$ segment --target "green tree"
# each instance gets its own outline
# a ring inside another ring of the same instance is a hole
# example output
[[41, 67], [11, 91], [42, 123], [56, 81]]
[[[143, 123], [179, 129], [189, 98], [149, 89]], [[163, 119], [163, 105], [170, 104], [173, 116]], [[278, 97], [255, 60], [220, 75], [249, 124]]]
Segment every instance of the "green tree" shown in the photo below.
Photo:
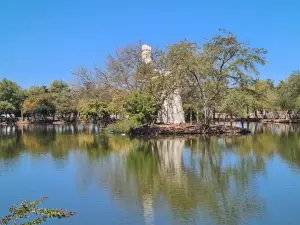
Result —
[[49, 93], [49, 91], [47, 87], [45, 86], [32, 86], [26, 91], [26, 95], [29, 96], [35, 95], [36, 96], [40, 94]]
[[15, 111], [17, 109], [13, 106], [14, 105], [6, 101], [0, 101], [0, 111], [1, 115], [3, 113], [7, 114], [5, 113], [11, 113]]
[[60, 80], [58, 81], [54, 81], [50, 86], [50, 92], [53, 98], [53, 102], [55, 106], [56, 112], [63, 120], [70, 120], [71, 115], [76, 112], [76, 103], [74, 100], [74, 95], [72, 95], [71, 89], [70, 89], [68, 84]]
[[275, 88], [274, 83], [272, 80], [268, 79], [266, 80], [255, 80], [252, 89], [252, 94], [255, 101], [253, 110], [255, 113], [258, 109], [261, 113], [265, 110], [266, 111], [273, 111], [277, 109], [278, 107], [278, 95]]
[[64, 91], [69, 91], [69, 85], [65, 82], [61, 80], [55, 80], [55, 82], [54, 80], [50, 86], [50, 92], [55, 93], [60, 93]]
[[169, 63], [168, 70], [172, 74], [181, 79], [181, 86], [195, 90], [193, 94], [196, 102], [198, 100], [203, 117], [202, 122], [206, 124], [210, 123], [213, 116], [214, 109], [218, 106], [228, 87], [240, 86], [244, 86], [249, 84], [253, 78], [252, 74], [259, 74], [257, 68], [257, 64], [265, 64], [265, 60], [264, 56], [267, 52], [263, 49], [252, 48], [247, 44], [238, 40], [236, 36], [229, 32], [223, 31], [221, 34], [214, 37], [202, 46], [198, 46], [194, 43], [185, 41], [170, 47], [168, 54], [168, 61]]
[[0, 101], [5, 101], [9, 103], [14, 107], [14, 111], [16, 110], [20, 110], [21, 105], [24, 99], [24, 95], [22, 90], [20, 86], [16, 83], [5, 78], [0, 82]]
[[129, 115], [135, 119], [139, 122], [143, 124], [150, 124], [154, 122], [155, 122], [159, 108], [159, 106], [157, 103], [156, 99], [151, 96], [151, 95], [147, 93], [143, 93], [133, 92], [128, 98], [125, 104], [125, 108]]
[[227, 92], [226, 96], [222, 102], [220, 109], [221, 112], [227, 113], [231, 116], [241, 117], [245, 117], [245, 110], [248, 106], [249, 108], [249, 102], [244, 92], [238, 89], [231, 89]]
[[296, 99], [295, 104], [295, 110], [298, 112], [300, 112], [300, 97], [299, 95]]
[[278, 86], [279, 104], [279, 106], [283, 109], [292, 111], [296, 107], [296, 103], [295, 99], [299, 96], [300, 96], [300, 71], [295, 71], [288, 77], [286, 81], [282, 81]]
[[45, 94], [32, 95], [24, 101], [22, 108], [24, 113], [30, 114], [33, 115], [34, 120], [36, 116], [40, 116], [44, 119], [46, 119], [47, 116], [54, 116], [56, 110], [53, 98], [50, 93], [43, 93]]
[[107, 104], [107, 103], [91, 99], [93, 100], [87, 101], [83, 101], [79, 104], [78, 109], [79, 112], [82, 119], [85, 120], [92, 120], [93, 122], [97, 122], [97, 121], [103, 124], [103, 125], [107, 125], [107, 124], [110, 120], [110, 116], [114, 113], [115, 109], [113, 105], [111, 104]]

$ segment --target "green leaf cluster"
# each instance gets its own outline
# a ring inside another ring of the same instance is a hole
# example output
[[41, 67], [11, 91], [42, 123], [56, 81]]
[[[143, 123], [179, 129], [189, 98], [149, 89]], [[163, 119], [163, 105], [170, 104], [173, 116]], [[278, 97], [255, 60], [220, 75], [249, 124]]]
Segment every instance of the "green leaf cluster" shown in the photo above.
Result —
[[150, 94], [146, 92], [142, 93], [136, 92], [134, 92], [130, 95], [129, 95], [125, 104], [124, 107], [129, 116], [133, 118], [137, 121], [142, 124], [150, 124], [154, 122], [157, 116], [157, 113], [159, 109], [159, 107], [155, 98], [153, 98]]
[[22, 201], [20, 205], [18, 206], [15, 205], [10, 208], [10, 214], [6, 216], [2, 219], [0, 219], [0, 225], [7, 225], [12, 224], [17, 225], [19, 220], [23, 220], [32, 217], [36, 218], [31, 221], [22, 223], [24, 225], [32, 225], [45, 223], [44, 222], [49, 219], [54, 218], [60, 219], [70, 217], [76, 214], [73, 212], [67, 212], [66, 210], [58, 209], [53, 209], [41, 208], [38, 206], [48, 198], [46, 197], [45, 197], [41, 199], [40, 200], [31, 202], [26, 200]]

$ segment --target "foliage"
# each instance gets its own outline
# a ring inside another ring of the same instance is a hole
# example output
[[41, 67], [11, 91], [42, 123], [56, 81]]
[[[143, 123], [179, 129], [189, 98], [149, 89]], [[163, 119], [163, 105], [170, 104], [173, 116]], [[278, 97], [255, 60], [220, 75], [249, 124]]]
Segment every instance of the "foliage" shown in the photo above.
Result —
[[252, 48], [247, 44], [238, 41], [237, 37], [230, 33], [223, 30], [221, 34], [214, 37], [202, 46], [198, 46], [194, 43], [185, 41], [170, 47], [168, 54], [169, 65], [168, 70], [177, 77], [181, 79], [181, 84], [186, 84], [188, 89], [193, 90], [193, 100], [200, 103], [200, 109], [203, 115], [203, 121], [205, 124], [210, 123], [214, 109], [218, 106], [228, 87], [238, 86], [242, 87], [250, 83], [253, 79], [252, 74], [258, 74], [258, 71], [256, 67], [257, 64], [265, 64], [264, 54], [266, 54], [266, 50], [262, 49]]
[[72, 216], [76, 214], [73, 212], [68, 212], [64, 210], [57, 209], [53, 209], [39, 208], [39, 205], [47, 199], [46, 197], [45, 197], [40, 200], [31, 202], [29, 201], [22, 201], [22, 203], [18, 206], [15, 205], [10, 208], [10, 214], [0, 220], [0, 225], [17, 224], [18, 220], [23, 220], [32, 217], [36, 218], [29, 222], [22, 223], [22, 224], [27, 225], [41, 224], [45, 222], [47, 220], [53, 218], [61, 219], [63, 218], [67, 218]]
[[35, 96], [46, 93], [49, 93], [49, 89], [45, 86], [32, 86], [26, 91], [26, 95], [29, 96]]
[[43, 93], [45, 94], [33, 95], [26, 99], [23, 105], [23, 109], [24, 113], [30, 113], [35, 115], [46, 116], [53, 116], [55, 113], [55, 104], [54, 104], [52, 96], [48, 93]]
[[60, 93], [64, 91], [67, 91], [65, 92], [69, 91], [69, 85], [61, 80], [56, 80], [55, 82], [54, 80], [50, 86], [50, 92], [55, 93]]
[[277, 109], [277, 103], [278, 97], [272, 80], [255, 80], [252, 85], [249, 85], [243, 88], [237, 88], [229, 89], [226, 93], [224, 100], [221, 105], [220, 110], [234, 116], [241, 117], [248, 117], [250, 112], [257, 114], [257, 111], [263, 112], [264, 110], [269, 111], [273, 111]]
[[108, 129], [112, 130], [117, 133], [130, 133], [131, 130], [137, 128], [141, 126], [141, 124], [134, 118], [130, 118], [128, 119], [120, 120], [113, 124], [108, 127]]
[[295, 109], [296, 105], [295, 106], [296, 102], [295, 100], [299, 95], [300, 97], [300, 71], [295, 71], [288, 77], [286, 81], [282, 81], [278, 86], [279, 104], [279, 105], [282, 109], [291, 110]]
[[52, 96], [54, 105], [55, 105], [56, 114], [60, 115], [62, 119], [64, 119], [69, 120], [72, 114], [76, 112], [76, 104], [75, 102], [68, 84], [62, 81], [55, 81], [51, 84], [50, 88], [50, 92]]
[[14, 104], [12, 104], [7, 101], [0, 101], [0, 113], [11, 113], [15, 111], [17, 109], [12, 105]]
[[268, 79], [266, 80], [255, 80], [252, 90], [252, 95], [254, 96], [255, 102], [253, 110], [257, 110], [264, 111], [262, 110], [272, 111], [277, 109], [278, 107], [278, 94], [275, 89], [274, 83], [272, 80]]
[[112, 104], [108, 104], [104, 102], [92, 99], [86, 102], [85, 101], [80, 104], [78, 108], [78, 110], [82, 119], [85, 120], [100, 121], [104, 121], [104, 122], [110, 119], [110, 116], [115, 110], [114, 106]]
[[125, 104], [125, 109], [129, 115], [131, 117], [135, 118], [135, 120], [142, 124], [149, 124], [154, 122], [157, 117], [157, 115], [159, 107], [156, 101], [150, 94], [146, 93], [141, 93], [135, 92], [130, 95], [129, 95]]
[[192, 104], [187, 103], [183, 105], [183, 108], [185, 113], [185, 117], [186, 119], [184, 120], [191, 122], [189, 123], [194, 122], [192, 121], [196, 118], [196, 119], [198, 118], [196, 117], [195, 116], [196, 113], [198, 109], [197, 105], [194, 105]]
[[13, 112], [14, 111], [20, 109], [20, 105], [21, 105], [24, 98], [24, 95], [22, 90], [20, 86], [16, 83], [12, 81], [8, 80], [4, 78], [0, 83], [0, 101], [5, 101], [11, 104], [14, 108]]
[[300, 112], [300, 97], [299, 95], [296, 99], [295, 104], [295, 110], [298, 112]]
[[116, 54], [108, 56], [105, 67], [94, 67], [93, 69], [81, 68], [74, 72], [78, 82], [71, 87], [62, 80], [56, 80], [49, 86], [32, 86], [27, 90], [23, 90], [14, 82], [4, 79], [0, 83], [0, 111], [21, 112], [45, 118], [49, 116], [56, 116], [65, 121], [80, 116], [80, 119], [107, 124], [114, 121], [110, 118], [123, 119], [129, 117], [141, 124], [150, 124], [156, 121], [159, 110], [163, 108], [166, 98], [175, 91], [181, 95], [186, 117], [191, 121], [196, 120], [209, 125], [214, 118], [215, 112], [220, 112], [241, 117], [246, 117], [253, 113], [265, 113], [283, 110], [300, 112], [300, 71], [295, 71], [284, 81], [275, 86], [273, 81], [268, 79], [264, 80], [257, 79], [259, 72], [258, 67], [266, 63], [266, 50], [262, 48], [253, 48], [246, 42], [241, 41], [232, 33], [221, 29], [220, 33], [201, 44], [196, 43], [185, 40], [170, 46], [164, 51], [157, 49], [151, 49], [151, 60], [146, 62], [144, 54], [141, 50], [142, 46], [140, 42], [134, 45], [130, 45], [122, 49], [117, 49]]
[[67, 91], [64, 91], [60, 93], [56, 93], [52, 95], [54, 99], [55, 109], [56, 107], [56, 113], [60, 115], [69, 115], [74, 112], [76, 112], [76, 108], [75, 107], [76, 105], [73, 100], [72, 97], [71, 93]]
[[116, 57], [109, 55], [107, 61], [107, 67], [104, 71], [96, 67], [96, 72], [101, 78], [99, 82], [114, 89], [118, 89], [125, 90], [131, 93], [134, 92], [140, 92], [145, 90], [150, 87], [152, 82], [157, 82], [153, 78], [158, 76], [158, 73], [156, 69], [156, 63], [159, 59], [162, 54], [160, 50], [154, 49], [151, 52], [151, 58], [154, 63], [148, 64], [144, 62], [141, 50], [142, 46], [140, 42], [135, 45], [128, 46], [123, 49], [117, 49], [116, 53]]

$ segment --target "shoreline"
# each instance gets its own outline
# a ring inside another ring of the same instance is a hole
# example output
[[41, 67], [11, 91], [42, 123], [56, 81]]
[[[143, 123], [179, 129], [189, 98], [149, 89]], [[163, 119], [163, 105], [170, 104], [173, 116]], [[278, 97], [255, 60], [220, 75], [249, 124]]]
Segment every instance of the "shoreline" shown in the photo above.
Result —
[[[251, 134], [251, 131], [248, 129], [234, 126], [226, 125], [215, 124], [208, 127], [200, 124], [177, 124], [179, 125], [171, 124], [156, 124], [151, 126], [145, 126], [133, 129], [126, 133], [133, 136], [157, 136], [180, 135], [210, 135], [214, 136], [217, 135], [225, 135], [234, 136]], [[0, 126], [18, 126], [39, 125], [70, 125], [89, 124], [91, 123], [79, 122], [44, 122], [34, 123], [26, 121], [11, 123], [10, 124], [4, 123], [0, 123]], [[108, 133], [112, 133], [119, 134], [113, 130], [108, 130], [106, 129]]]
[[131, 130], [130, 135], [142, 136], [173, 135], [191, 135], [195, 134], [206, 135], [233, 135], [231, 136], [240, 135], [244, 135], [252, 133], [249, 129], [232, 126], [224, 125], [212, 125], [208, 128], [198, 124], [181, 124], [179, 125], [160, 125], [146, 126], [138, 128]]

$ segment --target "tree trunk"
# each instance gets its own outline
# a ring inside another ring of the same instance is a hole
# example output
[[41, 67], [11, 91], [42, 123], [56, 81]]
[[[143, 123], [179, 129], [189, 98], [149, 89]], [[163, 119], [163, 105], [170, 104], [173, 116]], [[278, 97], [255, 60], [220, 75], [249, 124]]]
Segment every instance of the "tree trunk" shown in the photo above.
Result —
[[247, 115], [247, 120], [249, 117], [249, 107], [247, 105], [246, 111]]
[[24, 119], [23, 110], [21, 108], [21, 120], [24, 121]]
[[209, 125], [210, 121], [208, 120], [210, 119], [209, 116], [209, 110], [207, 106], [204, 106], [203, 110], [204, 114], [204, 123], [205, 125]]

